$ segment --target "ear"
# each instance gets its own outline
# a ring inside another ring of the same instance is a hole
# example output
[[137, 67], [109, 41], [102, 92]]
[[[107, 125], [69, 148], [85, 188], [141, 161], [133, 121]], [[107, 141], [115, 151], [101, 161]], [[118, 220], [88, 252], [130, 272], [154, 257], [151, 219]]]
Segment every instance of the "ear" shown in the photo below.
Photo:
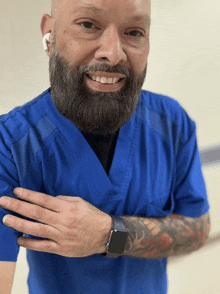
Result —
[[52, 39], [53, 23], [53, 19], [50, 15], [46, 14], [44, 15], [43, 16], [41, 20], [41, 30], [42, 36], [43, 38], [46, 34], [50, 33], [50, 37], [48, 41], [47, 39], [47, 45], [48, 49], [47, 51], [47, 55], [50, 56], [51, 52]]

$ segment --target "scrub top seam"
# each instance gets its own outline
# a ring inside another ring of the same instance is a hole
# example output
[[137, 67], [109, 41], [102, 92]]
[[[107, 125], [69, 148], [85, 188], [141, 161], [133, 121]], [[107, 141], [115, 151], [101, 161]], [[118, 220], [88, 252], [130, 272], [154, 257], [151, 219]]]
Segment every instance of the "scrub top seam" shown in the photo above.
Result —
[[131, 143], [129, 155], [128, 160], [128, 162], [125, 174], [123, 182], [124, 182], [121, 190], [123, 194], [124, 192], [124, 190], [128, 180], [130, 177], [129, 178], [129, 173], [130, 167], [132, 163], [131, 160], [132, 162], [132, 157], [135, 150], [135, 146], [137, 142], [136, 137], [137, 139], [137, 132], [138, 134], [137, 130], [138, 126], [137, 118], [135, 115], [134, 124], [134, 129], [132, 133]]

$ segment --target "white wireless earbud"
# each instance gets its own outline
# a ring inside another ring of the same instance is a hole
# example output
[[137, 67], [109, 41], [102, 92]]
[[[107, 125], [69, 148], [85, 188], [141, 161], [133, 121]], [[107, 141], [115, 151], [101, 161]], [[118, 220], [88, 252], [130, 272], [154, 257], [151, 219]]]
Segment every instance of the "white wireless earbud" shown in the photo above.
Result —
[[43, 41], [43, 46], [45, 51], [47, 51], [48, 50], [47, 41], [49, 42], [50, 33], [48, 33], [44, 35], [43, 39], [42, 43]]

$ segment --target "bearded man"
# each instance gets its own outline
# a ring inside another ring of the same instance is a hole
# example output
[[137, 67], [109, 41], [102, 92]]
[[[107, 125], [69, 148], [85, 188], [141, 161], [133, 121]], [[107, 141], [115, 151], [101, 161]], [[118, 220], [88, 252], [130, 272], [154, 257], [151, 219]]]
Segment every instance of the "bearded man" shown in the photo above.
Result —
[[151, 10], [150, 0], [82, 0], [58, 0], [52, 2], [52, 14], [44, 15], [41, 22], [41, 29], [48, 56], [51, 87], [37, 98], [1, 117], [0, 168], [0, 214], [2, 221], [0, 227], [0, 293], [11, 293], [15, 267], [20, 246], [27, 248], [27, 258], [30, 269], [28, 281], [29, 293], [34, 294], [89, 293], [104, 294], [141, 293], [146, 294], [167, 293], [166, 263], [168, 257], [193, 252], [205, 244], [209, 233], [209, 208], [197, 145], [195, 122], [188, 115], [178, 102], [168, 97], [142, 90], [146, 74], [149, 51], [150, 18]]

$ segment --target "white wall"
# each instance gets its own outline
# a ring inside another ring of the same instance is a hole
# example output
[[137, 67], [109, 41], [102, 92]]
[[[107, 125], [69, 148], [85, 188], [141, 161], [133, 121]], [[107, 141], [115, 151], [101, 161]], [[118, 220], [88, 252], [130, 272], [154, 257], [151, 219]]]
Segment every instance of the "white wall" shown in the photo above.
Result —
[[[144, 88], [153, 91], [169, 95], [179, 101], [189, 114], [196, 122], [199, 148], [208, 147], [214, 145], [220, 145], [220, 121], [219, 116], [220, 104], [220, 0], [165, 0], [152, 0], [151, 52], [149, 58], [148, 74]], [[31, 0], [0, 0], [0, 35], [1, 39], [0, 52], [0, 113], [5, 113], [13, 108], [26, 102], [37, 96], [49, 86], [48, 69], [48, 58], [43, 50], [41, 41], [40, 24], [41, 16], [45, 13], [50, 13], [50, 1], [40, 0], [35, 1]], [[220, 244], [216, 243], [189, 256], [171, 261], [168, 268], [169, 278], [169, 294], [211, 294], [220, 293], [220, 283], [218, 275], [220, 260]], [[220, 215], [218, 211], [220, 203], [219, 192], [220, 163], [215, 163], [203, 169], [211, 207], [212, 235], [220, 231]], [[27, 293], [26, 281], [27, 271], [27, 265], [25, 261], [25, 251], [21, 250], [16, 271], [13, 293]]]

